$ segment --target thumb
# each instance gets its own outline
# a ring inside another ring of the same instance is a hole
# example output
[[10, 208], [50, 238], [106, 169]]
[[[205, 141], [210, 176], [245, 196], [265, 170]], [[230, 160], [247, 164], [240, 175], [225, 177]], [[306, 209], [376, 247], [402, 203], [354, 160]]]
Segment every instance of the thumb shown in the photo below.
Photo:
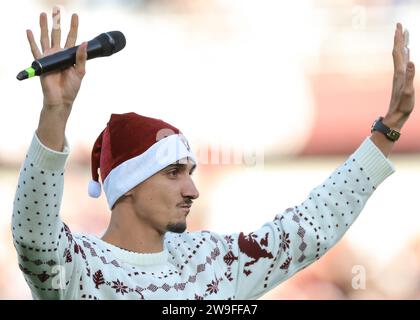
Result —
[[406, 89], [411, 89], [415, 86], [413, 84], [415, 73], [415, 67], [414, 63], [410, 61], [407, 65], [406, 77], [405, 86]]
[[75, 68], [78, 75], [79, 75], [82, 79], [86, 72], [85, 67], [85, 66], [87, 58], [87, 42], [83, 42], [79, 47], [77, 50], [76, 55], [76, 63]]

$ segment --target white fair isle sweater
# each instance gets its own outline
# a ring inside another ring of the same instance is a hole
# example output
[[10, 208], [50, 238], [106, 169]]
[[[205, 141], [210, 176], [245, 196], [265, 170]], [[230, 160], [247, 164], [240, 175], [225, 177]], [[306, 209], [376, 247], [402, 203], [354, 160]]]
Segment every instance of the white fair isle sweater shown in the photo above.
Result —
[[59, 214], [63, 191], [64, 169], [69, 152], [67, 140], [63, 152], [56, 152], [42, 145], [35, 134], [20, 173], [14, 204], [12, 223], [14, 244], [18, 253], [19, 265], [35, 299], [256, 299], [319, 258], [340, 239], [357, 217], [373, 192], [385, 178], [394, 172], [394, 167], [368, 137], [357, 150], [321, 184], [312, 190], [305, 201], [300, 205], [292, 207], [275, 216], [273, 221], [265, 223], [261, 228], [249, 234], [237, 233], [229, 235], [221, 235], [207, 231], [178, 234], [168, 233], [165, 238], [165, 250], [159, 253], [143, 254], [125, 251], [103, 241], [96, 236], [72, 233]]

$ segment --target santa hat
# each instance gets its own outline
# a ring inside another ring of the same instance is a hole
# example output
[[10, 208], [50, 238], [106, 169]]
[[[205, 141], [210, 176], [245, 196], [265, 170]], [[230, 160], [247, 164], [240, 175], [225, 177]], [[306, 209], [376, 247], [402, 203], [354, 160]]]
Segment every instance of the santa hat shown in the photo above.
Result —
[[91, 160], [92, 181], [90, 181], [88, 188], [89, 195], [96, 198], [100, 196], [101, 192], [98, 169], [100, 169], [100, 174], [110, 210], [117, 200], [128, 191], [167, 166], [187, 157], [197, 163], [186, 139], [180, 130], [161, 120], [142, 116], [132, 112], [123, 114], [112, 114], [108, 123], [95, 142], [92, 149]]

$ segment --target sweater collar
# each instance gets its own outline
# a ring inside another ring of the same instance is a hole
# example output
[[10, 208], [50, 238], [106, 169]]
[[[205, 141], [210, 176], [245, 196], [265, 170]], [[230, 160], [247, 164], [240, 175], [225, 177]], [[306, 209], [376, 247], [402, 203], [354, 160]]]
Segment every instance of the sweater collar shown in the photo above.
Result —
[[165, 246], [163, 251], [155, 253], [140, 253], [127, 250], [120, 248], [109, 243], [104, 241], [97, 236], [93, 236], [98, 244], [99, 243], [115, 256], [119, 260], [126, 263], [133, 265], [142, 266], [150, 265], [165, 264], [168, 260], [169, 254]]

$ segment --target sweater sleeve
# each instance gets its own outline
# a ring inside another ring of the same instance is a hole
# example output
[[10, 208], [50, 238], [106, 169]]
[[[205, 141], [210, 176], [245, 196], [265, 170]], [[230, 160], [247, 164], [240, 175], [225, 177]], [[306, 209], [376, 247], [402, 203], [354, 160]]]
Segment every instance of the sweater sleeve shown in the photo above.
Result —
[[31, 145], [21, 168], [13, 206], [12, 225], [13, 240], [18, 256], [19, 265], [35, 299], [68, 299], [72, 297], [72, 293], [77, 283], [76, 271], [80, 262], [80, 251], [78, 245], [74, 243], [72, 235], [69, 229], [61, 220], [59, 214], [63, 191], [64, 173], [64, 166], [69, 153], [68, 143], [66, 138], [63, 152], [53, 151], [42, 144], [35, 133]]
[[370, 139], [366, 138], [356, 151], [321, 184], [312, 190], [305, 201], [299, 205], [287, 209], [282, 213], [277, 215], [273, 221], [265, 224], [258, 230], [249, 234], [240, 233], [231, 235], [221, 236], [223, 262], [228, 270], [225, 274], [235, 289], [235, 298], [240, 299], [254, 299], [259, 297], [300, 270], [319, 259], [329, 249], [338, 242], [357, 217], [376, 188], [390, 175], [394, 172], [394, 167]]

